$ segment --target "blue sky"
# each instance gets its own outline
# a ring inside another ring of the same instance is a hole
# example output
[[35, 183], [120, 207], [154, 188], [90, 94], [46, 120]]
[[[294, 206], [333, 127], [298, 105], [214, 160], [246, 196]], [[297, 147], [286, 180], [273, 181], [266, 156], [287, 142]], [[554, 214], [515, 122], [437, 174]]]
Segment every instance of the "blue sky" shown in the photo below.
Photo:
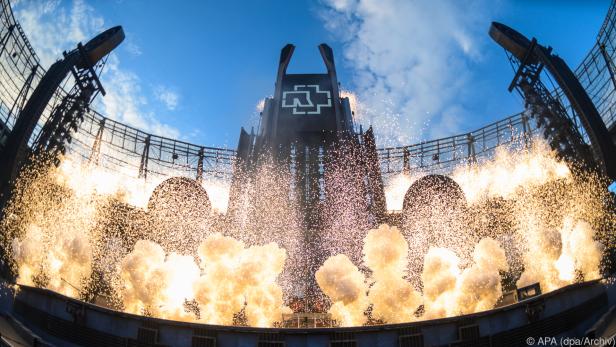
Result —
[[288, 72], [324, 72], [316, 46], [324, 41], [334, 48], [339, 78], [343, 88], [355, 92], [360, 103], [356, 110], [364, 126], [375, 124], [381, 145], [408, 144], [420, 140], [468, 131], [522, 110], [522, 101], [506, 89], [513, 75], [503, 51], [488, 38], [487, 31], [492, 20], [500, 21], [550, 46], [574, 68], [593, 44], [609, 5], [609, 1], [432, 1], [372, 0], [220, 1], [70, 0], [34, 1], [22, 0], [14, 3], [16, 14], [45, 64], [49, 64], [65, 49], [107, 27], [122, 24], [127, 37], [112, 59], [102, 79], [110, 94], [96, 106], [101, 113], [152, 132], [205, 145], [236, 147], [239, 128], [257, 123], [256, 105], [264, 97], [272, 94], [280, 47], [289, 42], [298, 46]]

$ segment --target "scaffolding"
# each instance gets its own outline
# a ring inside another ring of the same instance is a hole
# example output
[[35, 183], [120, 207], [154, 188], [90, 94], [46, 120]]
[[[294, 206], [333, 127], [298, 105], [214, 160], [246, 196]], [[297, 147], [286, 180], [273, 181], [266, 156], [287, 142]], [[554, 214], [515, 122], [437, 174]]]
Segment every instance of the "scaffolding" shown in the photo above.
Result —
[[[183, 176], [199, 179], [231, 178], [237, 152], [231, 149], [203, 146], [148, 133], [104, 116], [94, 110], [89, 110], [68, 148], [68, 152], [108, 169], [132, 176], [147, 179], [152, 177]], [[385, 179], [393, 174], [408, 171], [449, 174], [458, 165], [490, 158], [499, 147], [525, 143], [538, 130], [536, 122], [522, 112], [470, 132], [422, 142], [406, 146], [379, 148], [378, 153], [382, 174]], [[8, 0], [0, 0], [0, 149], [4, 138], [11, 130], [19, 113], [25, 102], [45, 71], [22, 29], [15, 19]], [[616, 54], [616, 3], [612, 2], [594, 45], [574, 72], [591, 98], [608, 128], [613, 133], [616, 126], [616, 66], [613, 61]], [[30, 142], [34, 142], [51, 111], [67, 92], [60, 88], [42, 118]], [[556, 87], [552, 92], [568, 110], [571, 106]]]

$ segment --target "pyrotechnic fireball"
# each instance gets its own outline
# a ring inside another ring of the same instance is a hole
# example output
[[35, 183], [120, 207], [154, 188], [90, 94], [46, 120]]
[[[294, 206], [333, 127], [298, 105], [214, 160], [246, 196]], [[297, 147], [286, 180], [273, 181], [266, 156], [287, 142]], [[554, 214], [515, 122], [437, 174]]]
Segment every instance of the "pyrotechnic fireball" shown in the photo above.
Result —
[[[355, 346], [358, 338], [407, 346], [508, 342], [509, 336], [542, 332], [555, 321], [568, 323], [549, 332], [564, 335], [605, 333], [613, 320], [615, 289], [613, 283], [616, 219], [614, 195], [606, 187], [616, 179], [616, 150], [604, 118], [614, 113], [612, 75], [604, 42], [588, 56], [606, 58], [605, 64], [574, 73], [552, 50], [499, 23], [492, 23], [489, 35], [506, 50], [516, 73], [510, 86], [524, 97], [526, 111], [469, 133], [407, 145], [381, 148], [377, 145], [392, 142], [371, 126], [375, 111], [365, 90], [341, 90], [331, 48], [324, 43], [318, 47], [327, 72], [315, 74], [286, 73], [295, 47], [289, 44], [282, 49], [274, 93], [257, 103], [258, 129], [241, 130], [236, 150], [196, 145], [141, 131], [92, 111], [94, 98], [107, 93], [99, 76], [110, 52], [124, 40], [122, 27], [114, 27], [69, 52], [40, 74], [38, 60], [5, 0], [0, 0], [0, 86], [24, 84], [15, 91], [0, 89], [0, 117], [10, 103], [13, 107], [0, 122], [0, 266], [6, 279], [7, 305], [19, 319], [34, 321], [42, 331], [77, 343], [100, 343], [70, 332], [82, 330], [115, 343], [115, 329], [137, 328], [137, 342], [155, 345], [192, 341], [193, 346], [239, 346], [246, 341], [230, 338], [236, 334], [251, 334], [251, 345], [275, 346], [327, 339], [331, 346]], [[168, 90], [157, 86], [157, 98], [172, 110], [179, 100]], [[613, 17], [603, 28], [599, 38], [611, 44], [616, 38], [603, 38], [616, 22]], [[546, 73], [559, 83], [556, 89], [545, 87]], [[336, 4], [332, 14], [346, 16], [344, 4]], [[177, 335], [158, 336], [169, 323]], [[21, 63], [35, 61], [27, 78]], [[603, 74], [601, 87], [588, 75]], [[392, 90], [392, 80], [376, 89]], [[369, 80], [378, 76], [364, 65]], [[124, 336], [120, 343], [131, 345], [133, 338]], [[370, 55], [358, 44], [355, 53]], [[104, 319], [105, 327], [91, 327]], [[392, 115], [383, 109], [383, 120]], [[609, 17], [616, 16], [614, 3]], [[571, 323], [580, 316], [584, 323]]]

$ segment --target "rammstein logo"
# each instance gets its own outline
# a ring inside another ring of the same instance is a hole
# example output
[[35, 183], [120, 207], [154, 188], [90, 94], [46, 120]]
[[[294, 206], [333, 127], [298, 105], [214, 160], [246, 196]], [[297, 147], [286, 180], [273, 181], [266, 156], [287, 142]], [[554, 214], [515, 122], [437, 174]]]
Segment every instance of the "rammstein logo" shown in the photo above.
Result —
[[282, 95], [282, 108], [293, 108], [293, 115], [317, 114], [321, 114], [321, 107], [331, 107], [332, 105], [330, 91], [321, 91], [319, 85], [294, 85], [293, 91], [285, 91]]

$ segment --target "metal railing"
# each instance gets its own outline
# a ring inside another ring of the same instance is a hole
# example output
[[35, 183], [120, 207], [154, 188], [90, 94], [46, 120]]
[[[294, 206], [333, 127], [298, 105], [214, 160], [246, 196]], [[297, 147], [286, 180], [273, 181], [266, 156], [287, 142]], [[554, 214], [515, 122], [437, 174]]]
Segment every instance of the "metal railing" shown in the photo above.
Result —
[[28, 41], [20, 25], [16, 22], [7, 0], [1, 0], [0, 27], [0, 128], [4, 133], [8, 133], [13, 127], [20, 112], [33, 89], [40, 79], [39, 66], [39, 61]]
[[[143, 177], [180, 175], [197, 178], [218, 177], [231, 177], [236, 154], [235, 150], [201, 146], [148, 133], [105, 117], [93, 110], [88, 112], [72, 143], [68, 148], [70, 152], [106, 168], [137, 177]], [[511, 145], [527, 138], [538, 129], [534, 121], [522, 112], [471, 132], [399, 147], [383, 148], [378, 150], [383, 176], [408, 170], [448, 173], [461, 163], [479, 160], [491, 156], [497, 147]], [[0, 0], [1, 9], [0, 18], [0, 142], [12, 128], [19, 113], [25, 102], [45, 71], [23, 31], [15, 19], [8, 0]], [[616, 54], [616, 4], [612, 3], [594, 46], [576, 70], [576, 74], [592, 99], [608, 127], [614, 127], [616, 122], [616, 80], [613, 59]], [[39, 124], [39, 129], [49, 112], [65, 92], [60, 89]]]
[[228, 149], [202, 146], [163, 137], [147, 133], [135, 128], [102, 116], [94, 111], [87, 113], [71, 146], [71, 151], [77, 153], [87, 160], [111, 169], [115, 171], [132, 172], [138, 177], [146, 178], [152, 175], [160, 175], [164, 176], [177, 175], [195, 178], [229, 178], [232, 172], [232, 165], [235, 159], [235, 151]]
[[[532, 118], [525, 116], [523, 112], [471, 132], [440, 139], [432, 140], [406, 146], [379, 149], [379, 157], [384, 177], [407, 170], [437, 173], [450, 173], [457, 164], [492, 156], [495, 148], [500, 146], [516, 144], [519, 139], [525, 139], [537, 131], [537, 126]], [[597, 41], [581, 63], [575, 70], [575, 74], [591, 98], [608, 129], [616, 128], [616, 66], [614, 62], [616, 55], [616, 1], [612, 1], [606, 17], [597, 37]], [[588, 142], [587, 134], [577, 120], [569, 102], [558, 87], [553, 85], [553, 93], [571, 114], [576, 126], [584, 138]]]
[[[231, 176], [236, 151], [229, 149], [201, 146], [144, 132], [132, 127], [105, 117], [91, 109], [86, 115], [84, 121], [74, 136], [71, 144], [67, 146], [69, 153], [76, 154], [84, 159], [112, 170], [136, 177], [143, 177], [179, 175], [196, 178], [227, 178]], [[40, 67], [40, 61], [19, 24], [15, 19], [9, 0], [0, 0], [0, 146], [13, 127], [20, 111], [45, 72], [44, 68]], [[30, 142], [34, 141], [52, 109], [65, 93], [64, 89], [59, 89], [40, 121]]]
[[536, 123], [529, 117], [523, 113], [519, 113], [468, 133], [426, 141], [411, 145], [378, 149], [378, 153], [381, 166], [381, 173], [386, 176], [404, 171], [422, 171], [434, 173], [450, 173], [457, 164], [468, 162], [475, 162], [492, 154], [497, 147], [508, 146], [519, 143], [526, 144], [532, 135], [537, 129]]
[[616, 2], [612, 1], [603, 24], [600, 30], [595, 44], [582, 62], [575, 71], [576, 75], [596, 106], [599, 113], [602, 117], [608, 129], [613, 129], [616, 125], [616, 109], [615, 105], [616, 101], [616, 66], [613, 61], [616, 57]]

